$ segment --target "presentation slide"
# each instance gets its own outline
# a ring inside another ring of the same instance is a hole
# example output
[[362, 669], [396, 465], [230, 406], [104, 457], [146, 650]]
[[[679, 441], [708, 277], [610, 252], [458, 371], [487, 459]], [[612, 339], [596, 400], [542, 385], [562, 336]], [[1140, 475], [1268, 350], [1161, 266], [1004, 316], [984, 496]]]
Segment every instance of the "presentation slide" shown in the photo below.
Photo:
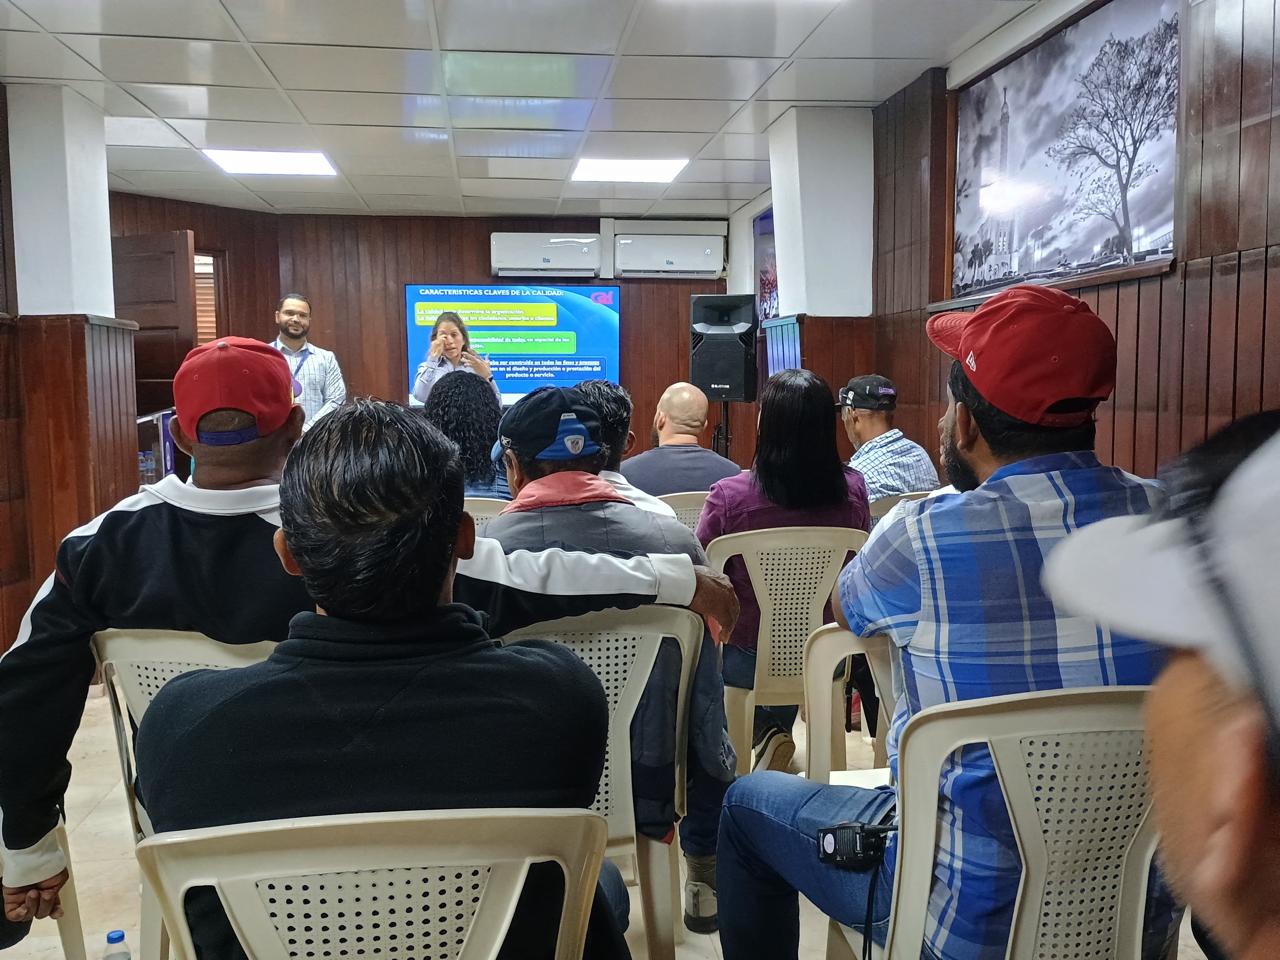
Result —
[[601, 378], [616, 381], [619, 376], [619, 310], [620, 290], [619, 286], [549, 285], [445, 285], [414, 284], [406, 286], [408, 362], [408, 388], [410, 396], [419, 368], [428, 355], [433, 327], [441, 313], [453, 312], [463, 319], [469, 333], [472, 351], [488, 361], [506, 405], [543, 385], [572, 386], [585, 380]]

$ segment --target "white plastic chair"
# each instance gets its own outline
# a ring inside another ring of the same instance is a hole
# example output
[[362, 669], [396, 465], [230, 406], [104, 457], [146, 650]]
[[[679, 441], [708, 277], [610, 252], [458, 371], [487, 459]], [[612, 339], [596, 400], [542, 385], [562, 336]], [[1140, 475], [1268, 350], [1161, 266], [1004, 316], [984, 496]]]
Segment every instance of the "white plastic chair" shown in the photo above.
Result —
[[889, 513], [899, 502], [919, 500], [929, 497], [933, 491], [908, 492], [900, 495], [879, 498], [870, 502], [870, 515], [873, 521], [877, 521]]
[[[1084, 956], [1105, 960], [1140, 959], [1148, 874], [1158, 837], [1151, 817], [1141, 711], [1147, 687], [1095, 687], [1008, 696], [940, 705], [920, 712], [906, 724], [899, 742], [899, 836], [893, 898], [886, 949], [873, 948], [873, 956], [895, 960], [918, 960], [925, 934], [928, 901], [934, 878], [940, 771], [944, 760], [965, 744], [988, 743], [1022, 858], [1023, 876], [1014, 912], [1007, 960]], [[832, 922], [829, 927], [827, 958], [861, 957], [862, 933]]]
[[[247, 666], [264, 660], [277, 645], [271, 642], [238, 645], [217, 642], [201, 634], [159, 630], [107, 630], [95, 634], [92, 641], [110, 703], [126, 798], [136, 842], [155, 833], [145, 812], [139, 805], [135, 793], [135, 764], [132, 733], [156, 694], [172, 677], [197, 669], [224, 669]], [[168, 953], [168, 941], [155, 897], [144, 882], [142, 893], [140, 948], [142, 960], [162, 960]]]
[[79, 911], [74, 875], [65, 825], [61, 821], [55, 829], [56, 839], [67, 865], [68, 878], [59, 893], [59, 899], [64, 915], [56, 922], [65, 960], [87, 960], [84, 933]]
[[159, 834], [138, 844], [137, 856], [145, 877], [157, 893], [179, 960], [196, 960], [183, 906], [185, 892], [192, 887], [214, 887], [247, 954], [257, 960], [350, 956], [489, 960], [498, 954], [531, 862], [554, 861], [565, 871], [565, 890], [555, 960], [580, 960], [607, 835], [604, 820], [584, 810], [514, 808], [368, 814], [303, 818]]
[[658, 498], [673, 508], [675, 512], [677, 520], [692, 531], [696, 529], [705, 501], [708, 495], [708, 490], [667, 494]]
[[675, 722], [676, 736], [675, 791], [677, 812], [683, 812], [686, 774], [688, 705], [693, 674], [697, 664], [704, 626], [700, 618], [686, 610], [662, 606], [647, 606], [631, 610], [611, 610], [533, 625], [503, 638], [503, 644], [532, 639], [549, 640], [567, 645], [593, 670], [605, 689], [610, 709], [608, 744], [602, 777], [593, 810], [605, 817], [608, 824], [608, 857], [635, 856], [649, 960], [674, 960], [676, 943], [682, 936], [681, 889], [677, 843], [665, 844], [637, 833], [633, 800], [630, 728], [663, 639], [670, 636], [680, 644], [682, 661]]
[[868, 537], [865, 531], [839, 527], [781, 527], [731, 534], [714, 539], [707, 547], [708, 564], [721, 572], [730, 558], [740, 555], [745, 563], [760, 611], [754, 690], [725, 686], [725, 701], [730, 737], [737, 752], [737, 773], [744, 774], [751, 770], [753, 717], [756, 705], [799, 705], [804, 701], [803, 646], [813, 631], [825, 623], [824, 609], [848, 556], [859, 551]]
[[[867, 657], [880, 705], [874, 748], [873, 768], [881, 768], [887, 765], [885, 742], [892, 713], [893, 699], [891, 654], [887, 635], [878, 634], [865, 641], [835, 623], [823, 625], [812, 633], [804, 647], [804, 687], [806, 711], [812, 733], [806, 741], [806, 776], [813, 781], [829, 782], [833, 770], [842, 769], [846, 759], [844, 751], [843, 681], [832, 682], [831, 677], [838, 666], [851, 656], [861, 654]], [[817, 735], [821, 718], [832, 717], [832, 735], [829, 740]]]
[[464, 503], [464, 508], [477, 524], [493, 518], [499, 515], [509, 502], [502, 499], [482, 497], [466, 497]]

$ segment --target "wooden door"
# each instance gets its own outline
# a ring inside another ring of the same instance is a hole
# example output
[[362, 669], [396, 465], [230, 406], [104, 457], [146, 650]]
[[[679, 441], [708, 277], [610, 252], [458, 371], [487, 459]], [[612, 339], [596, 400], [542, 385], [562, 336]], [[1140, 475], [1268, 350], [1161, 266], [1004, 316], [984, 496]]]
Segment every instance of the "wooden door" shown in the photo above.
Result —
[[143, 415], [173, 406], [172, 382], [179, 365], [196, 343], [196, 299], [194, 269], [194, 238], [191, 230], [112, 238], [116, 317], [136, 322], [139, 328], [135, 338], [135, 359], [138, 415]]

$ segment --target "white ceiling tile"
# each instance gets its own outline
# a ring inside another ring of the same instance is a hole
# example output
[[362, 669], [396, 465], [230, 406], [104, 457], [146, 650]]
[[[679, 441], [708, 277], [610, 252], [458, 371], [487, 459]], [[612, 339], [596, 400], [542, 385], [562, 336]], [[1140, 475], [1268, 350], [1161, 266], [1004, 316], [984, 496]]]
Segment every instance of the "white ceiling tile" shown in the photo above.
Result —
[[324, 91], [292, 91], [289, 95], [309, 122], [315, 124], [345, 124], [405, 126], [445, 127], [448, 121], [443, 97], [435, 95]]
[[162, 120], [142, 117], [105, 117], [105, 143], [110, 146], [183, 147], [188, 145], [173, 129]]
[[100, 74], [52, 36], [36, 33], [0, 31], [0, 76], [7, 80], [13, 77], [21, 77], [51, 79], [70, 79], [101, 80]]
[[553, 130], [581, 130], [585, 128], [592, 111], [594, 100], [528, 97], [449, 96], [449, 109], [453, 126], [459, 128], [537, 129]]
[[724, 126], [724, 132], [738, 134], [764, 134], [770, 125], [793, 107], [816, 106], [857, 106], [870, 107], [875, 106], [881, 101], [818, 101], [756, 100], [750, 102]]
[[613, 131], [589, 132], [582, 151], [583, 156], [595, 158], [623, 159], [656, 158], [693, 158], [708, 140], [706, 133], [619, 132]]
[[428, 197], [455, 197], [460, 193], [457, 181], [450, 177], [374, 176], [352, 176], [350, 180], [355, 189], [363, 195], [410, 195]]
[[104, 73], [108, 78], [118, 81], [228, 85], [268, 87], [271, 81], [243, 44], [230, 42], [119, 36], [92, 36], [63, 34], [60, 39]]
[[112, 173], [108, 173], [108, 188], [111, 190], [120, 190], [127, 191], [134, 189], [134, 185], [128, 180], [118, 174]]
[[462, 204], [458, 197], [364, 194], [364, 198], [371, 210], [394, 214], [462, 214]]
[[650, 57], [629, 56], [621, 58], [607, 92], [611, 97], [632, 98], [745, 100], [749, 98], [784, 61], [779, 59], [712, 57]]
[[716, 132], [742, 104], [742, 101], [724, 100], [683, 100], [601, 99], [597, 104], [590, 122], [591, 130]]
[[169, 124], [197, 148], [281, 150], [315, 150], [317, 145], [311, 129], [302, 124], [262, 123], [239, 121], [184, 119], [174, 119]]
[[904, 87], [933, 65], [933, 61], [918, 59], [816, 59], [798, 61], [773, 76], [758, 97], [767, 100], [799, 100], [882, 101]]
[[215, 173], [222, 172], [199, 151], [185, 146], [181, 149], [119, 146], [108, 146], [106, 150], [108, 169], [112, 171], [136, 170], [149, 171], [181, 171]]
[[518, 216], [550, 216], [556, 212], [557, 200], [513, 198], [466, 198], [464, 202], [467, 213]]
[[443, 155], [431, 148], [423, 145], [411, 145], [392, 151], [381, 151], [369, 153], [341, 153], [334, 151], [329, 152], [330, 159], [349, 177], [357, 176], [451, 177], [453, 173], [453, 166], [447, 152]]
[[944, 4], [933, 0], [845, 0], [797, 52], [798, 57], [885, 57], [926, 58], [943, 64], [1034, 4], [1031, 0], [948, 0]]
[[833, 8], [839, 0], [754, 0], [750, 2], [720, 3], [703, 0], [657, 0], [644, 4], [628, 37], [624, 54], [788, 57]]
[[239, 186], [234, 179], [216, 169], [201, 172], [179, 171], [128, 170], [120, 172], [122, 176], [137, 188], [149, 190], [176, 189], [197, 190], [208, 189], [233, 192], [238, 191]]
[[239, 175], [234, 178], [239, 183], [255, 193], [262, 195], [267, 191], [281, 193], [291, 192], [311, 194], [340, 194], [355, 195], [355, 191], [346, 179], [340, 176], [253, 175]]
[[769, 145], [767, 136], [754, 134], [725, 134], [712, 138], [698, 156], [703, 159], [769, 160]]
[[465, 178], [461, 180], [461, 193], [467, 197], [552, 199], [559, 198], [563, 181], [519, 179], [477, 179]]
[[443, 48], [457, 50], [543, 51], [565, 53], [613, 54], [634, 0], [436, 0]]
[[570, 98], [594, 98], [598, 93], [611, 63], [609, 57], [581, 55], [447, 51], [444, 55], [445, 86], [450, 95]]
[[10, 30], [33, 31], [38, 29], [37, 25], [27, 16], [16, 8], [7, 0], [0, 0], [0, 30]]
[[436, 75], [436, 54], [423, 50], [380, 49], [356, 47], [259, 44], [254, 46], [282, 87], [288, 90], [320, 90], [426, 94], [440, 93]]
[[281, 123], [298, 121], [297, 113], [276, 89], [268, 89], [198, 85], [147, 84], [125, 84], [125, 89], [158, 115], [165, 118], [184, 118], [257, 121]]
[[448, 132], [442, 128], [338, 125], [326, 125], [311, 128], [313, 137], [320, 147], [344, 155], [364, 155], [384, 152], [392, 153], [406, 149], [414, 149], [444, 157], [448, 157]]
[[46, 30], [53, 33], [101, 34], [227, 40], [237, 39], [217, 0], [130, 0], [123, 2], [108, 0], [20, 0], [22, 8]]
[[266, 2], [261, 0], [222, 0], [250, 42], [266, 42], [430, 49], [433, 45], [430, 3], [423, 0], [354, 3], [349, 0], [306, 0], [302, 2]]
[[647, 215], [680, 216], [727, 217], [739, 204], [731, 201], [713, 200], [686, 200], [668, 199], [659, 201], [650, 208]]
[[[150, 117], [151, 113], [139, 102], [115, 84], [102, 80], [60, 80], [57, 85], [64, 86], [75, 91], [103, 110], [106, 115], [115, 116], [141, 116]], [[17, 85], [33, 83], [44, 84], [50, 81], [41, 79], [19, 78], [6, 80], [8, 84]]]
[[677, 180], [683, 182], [741, 182], [769, 184], [769, 163], [764, 161], [740, 160], [693, 160], [679, 175]]
[[649, 200], [607, 199], [564, 199], [559, 206], [558, 213], [564, 216], [640, 216], [647, 212], [653, 201]]
[[708, 199], [742, 201], [753, 199], [768, 189], [768, 185], [752, 183], [691, 183], [674, 183], [669, 186], [663, 199]]
[[258, 189], [255, 193], [274, 208], [296, 212], [300, 210], [346, 211], [361, 210], [368, 209], [360, 196], [353, 194], [338, 194]]
[[502, 178], [563, 179], [569, 175], [573, 163], [567, 159], [550, 159], [515, 157], [459, 157], [457, 163], [459, 176], [475, 178], [491, 177]]
[[651, 202], [661, 197], [667, 189], [667, 184], [593, 182], [589, 181], [570, 181], [565, 184], [563, 196], [567, 199], [619, 200], [645, 200]]
[[464, 130], [454, 131], [455, 152], [459, 156], [495, 156], [517, 158], [567, 158], [575, 155], [581, 134], [550, 131]]

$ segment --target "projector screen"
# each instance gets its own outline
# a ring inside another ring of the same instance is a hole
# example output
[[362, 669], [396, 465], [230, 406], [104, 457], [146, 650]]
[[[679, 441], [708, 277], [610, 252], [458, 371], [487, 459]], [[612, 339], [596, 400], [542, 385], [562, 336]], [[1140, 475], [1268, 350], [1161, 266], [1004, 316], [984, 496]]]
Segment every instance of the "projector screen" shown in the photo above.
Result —
[[488, 360], [505, 405], [544, 385], [569, 386], [591, 379], [619, 380], [619, 287], [598, 285], [454, 285], [414, 284], [406, 286], [408, 365], [408, 391], [411, 396], [418, 369], [428, 356], [433, 325], [442, 312], [456, 313], [467, 326], [473, 351]]

